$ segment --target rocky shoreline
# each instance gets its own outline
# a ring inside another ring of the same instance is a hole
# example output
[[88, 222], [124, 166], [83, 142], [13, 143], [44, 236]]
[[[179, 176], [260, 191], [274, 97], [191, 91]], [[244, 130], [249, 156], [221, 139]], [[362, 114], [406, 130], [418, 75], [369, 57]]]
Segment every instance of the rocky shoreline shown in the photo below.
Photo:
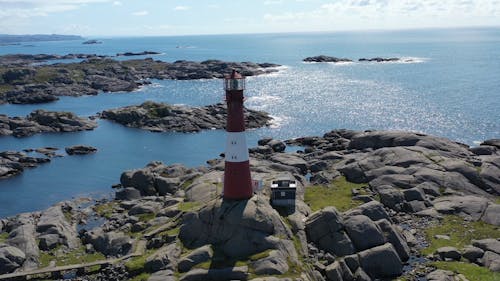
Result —
[[[225, 104], [221, 103], [200, 107], [190, 107], [173, 105], [149, 101], [137, 106], [129, 106], [116, 109], [105, 110], [100, 114], [100, 118], [108, 119], [129, 127], [138, 128], [155, 132], [166, 132], [170, 131], [177, 132], [196, 132], [207, 129], [224, 129], [226, 125], [227, 115], [227, 108]], [[245, 108], [244, 112], [247, 128], [256, 128], [269, 126], [272, 119], [267, 113]]]
[[94, 130], [97, 126], [97, 122], [94, 121], [87, 118], [80, 117], [70, 112], [60, 112], [40, 110], [35, 110], [25, 117], [9, 117], [0, 113], [0, 136], [7, 136], [11, 135], [15, 137], [26, 137], [41, 133], [72, 132], [88, 130]]
[[[0, 57], [0, 104], [5, 103], [22, 104], [43, 103], [57, 100], [59, 96], [71, 96], [96, 95], [101, 92], [129, 92], [137, 89], [142, 85], [150, 83], [147, 79], [171, 79], [182, 80], [222, 78], [224, 74], [229, 73], [234, 69], [246, 76], [260, 75], [277, 71], [278, 64], [243, 62], [227, 62], [216, 60], [209, 60], [201, 62], [185, 61], [176, 61], [172, 63], [154, 60], [150, 58], [119, 61], [103, 56], [79, 54], [72, 54], [64, 56], [40, 54], [42, 55], [8, 55]], [[32, 65], [32, 62], [40, 62], [55, 59], [68, 59], [71, 58], [83, 58], [83, 62], [75, 63]], [[157, 54], [154, 52], [146, 51], [141, 53], [126, 52], [116, 56], [128, 56]]]
[[[64, 157], [64, 155], [60, 153], [60, 149], [55, 147], [41, 147], [43, 148], [31, 149], [24, 149], [22, 152], [18, 151], [0, 151], [0, 180], [12, 177], [20, 174], [27, 168], [35, 168], [41, 164], [50, 162], [53, 157]], [[74, 146], [66, 147], [65, 150], [68, 155], [81, 155], [93, 153], [97, 152], [97, 148], [86, 145], [76, 145]], [[39, 155], [32, 156], [26, 153], [32, 153], [35, 152]], [[44, 155], [44, 157], [37, 157], [40, 155]]]
[[[325, 63], [324, 62], [336, 63], [349, 62], [353, 62], [353, 60], [351, 59], [345, 58], [341, 58], [330, 56], [321, 55], [317, 56], [309, 57], [303, 59], [304, 62]], [[410, 62], [414, 61], [412, 59], [396, 58], [397, 57], [389, 58], [376, 57], [372, 58], [361, 58], [357, 60], [360, 62]]]
[[[307, 137], [284, 141], [268, 139], [259, 140], [259, 146], [250, 149], [252, 177], [264, 183], [264, 189], [247, 202], [224, 202], [220, 200], [224, 162], [221, 158], [208, 161], [210, 166], [195, 168], [151, 162], [144, 168], [123, 172], [115, 200], [94, 202], [62, 202], [44, 211], [24, 214], [0, 220], [0, 274], [75, 263], [81, 263], [119, 257], [114, 265], [88, 272], [78, 271], [75, 280], [371, 280], [401, 277], [407, 280], [466, 280], [467, 271], [460, 275], [461, 269], [481, 270], [486, 281], [500, 277], [500, 176], [500, 140], [489, 140], [474, 148], [445, 139], [411, 132], [334, 130], [320, 137]], [[269, 204], [270, 180], [285, 177], [297, 180], [297, 197], [295, 210], [286, 212], [275, 210]], [[296, 152], [284, 152], [287, 145], [299, 145], [304, 147]], [[437, 230], [456, 221], [446, 234]], [[447, 266], [458, 266], [458, 272], [450, 271]], [[465, 235], [459, 242], [454, 241], [457, 235]]]

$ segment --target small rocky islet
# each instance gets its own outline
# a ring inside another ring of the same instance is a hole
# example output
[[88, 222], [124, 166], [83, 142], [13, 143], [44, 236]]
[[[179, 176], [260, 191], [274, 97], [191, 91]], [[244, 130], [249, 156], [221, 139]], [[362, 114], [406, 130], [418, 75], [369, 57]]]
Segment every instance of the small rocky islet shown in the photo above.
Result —
[[[173, 105], [149, 101], [137, 106], [128, 106], [116, 109], [105, 110], [100, 114], [100, 118], [111, 120], [129, 127], [138, 128], [155, 132], [196, 132], [206, 129], [224, 129], [226, 125], [227, 115], [227, 105], [222, 103], [198, 107], [190, 107]], [[245, 122], [246, 128], [256, 128], [269, 126], [272, 119], [266, 112], [244, 108]]]
[[[62, 56], [43, 55], [8, 55], [0, 57], [0, 103], [25, 104], [43, 103], [57, 100], [59, 96], [71, 96], [96, 95], [101, 92], [118, 92], [122, 91], [129, 92], [137, 89], [141, 86], [150, 83], [147, 79], [171, 79], [182, 80], [222, 78], [225, 73], [229, 73], [234, 69], [243, 75], [248, 76], [260, 75], [277, 71], [278, 64], [243, 62], [226, 62], [218, 60], [209, 60], [198, 62], [180, 60], [172, 63], [161, 61], [156, 61], [150, 58], [119, 61], [104, 56], [86, 55], [82, 54]], [[85, 58], [80, 63], [34, 64], [32, 63], [63, 58]], [[119, 54], [116, 56], [128, 56], [158, 54], [154, 52], [146, 51], [141, 53], [128, 52]]]
[[[320, 56], [307, 57], [303, 59], [304, 62], [323, 63], [336, 63], [349, 62], [353, 62], [353, 60], [348, 58], [341, 58], [330, 56], [322, 55], [318, 55]], [[393, 57], [391, 58], [375, 57], [373, 58], [361, 58], [357, 60], [360, 62], [412, 62], [413, 60], [414, 59]]]
[[[374, 280], [401, 278], [408, 280], [465, 280], [468, 273], [480, 272], [483, 280], [496, 280], [500, 275], [500, 179], [500, 140], [490, 140], [477, 147], [471, 147], [442, 138], [412, 132], [334, 130], [320, 137], [306, 137], [283, 141], [271, 139], [261, 139], [258, 146], [250, 149], [252, 177], [263, 182], [264, 188], [249, 200], [229, 202], [220, 199], [225, 161], [221, 158], [208, 160], [208, 166], [196, 168], [152, 162], [143, 168], [127, 171], [121, 175], [115, 199], [104, 201], [77, 200], [59, 203], [44, 211], [22, 214], [0, 220], [0, 273], [25, 272], [35, 269], [113, 259], [110, 265], [88, 272], [78, 271], [73, 280], [351, 280]], [[269, 204], [270, 182], [283, 176], [297, 181], [297, 198], [295, 208], [286, 212], [276, 210]], [[286, 145], [303, 146], [298, 152], [285, 152]]]

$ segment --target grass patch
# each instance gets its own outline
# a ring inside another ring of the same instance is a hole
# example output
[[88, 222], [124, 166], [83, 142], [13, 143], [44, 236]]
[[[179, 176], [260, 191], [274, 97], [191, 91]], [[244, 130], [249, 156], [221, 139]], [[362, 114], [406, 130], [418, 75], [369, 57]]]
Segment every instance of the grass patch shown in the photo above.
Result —
[[144, 268], [146, 262], [147, 256], [145, 255], [137, 257], [135, 257], [131, 258], [130, 260], [125, 263], [125, 266], [129, 272], [135, 272], [142, 271]]
[[57, 71], [57, 70], [52, 67], [41, 67], [39, 68], [38, 68], [35, 75], [33, 79], [34, 82], [44, 83], [52, 80], [58, 76]]
[[114, 202], [107, 202], [107, 203], [96, 205], [94, 209], [97, 214], [102, 217], [108, 218], [109, 219], [112, 215], [115, 204]]
[[361, 187], [367, 186], [364, 184], [358, 184], [347, 181], [345, 177], [341, 177], [328, 186], [314, 186], [306, 187], [304, 198], [304, 202], [309, 205], [313, 212], [328, 206], [334, 206], [340, 211], [345, 211], [351, 208], [361, 205], [362, 201], [353, 200], [351, 191], [354, 187], [359, 190], [362, 195], [364, 190]]
[[432, 262], [431, 265], [439, 269], [452, 271], [456, 273], [462, 274], [470, 281], [496, 281], [500, 280], [500, 273], [493, 272], [488, 269], [474, 264], [463, 262], [452, 262], [439, 261], [435, 262]]
[[51, 263], [49, 262], [55, 261], [56, 266], [60, 266], [77, 264], [82, 263], [88, 263], [101, 260], [105, 260], [106, 258], [102, 253], [96, 252], [91, 254], [86, 252], [84, 246], [80, 247], [67, 253], [60, 251], [61, 247], [58, 247], [49, 251], [41, 251], [39, 259], [40, 266], [41, 268], [46, 267]]
[[133, 277], [134, 278], [128, 279], [131, 281], [147, 281], [149, 278], [151, 274], [149, 273], [144, 273], [144, 272], [140, 274]]
[[1, 243], [5, 242], [8, 238], [9, 237], [9, 233], [5, 232], [1, 233], [0, 234], [0, 243]]
[[141, 222], [147, 222], [155, 218], [156, 216], [156, 214], [152, 213], [144, 213], [146, 214], [141, 214], [137, 215], [137, 216]]
[[[465, 221], [464, 219], [458, 216], [445, 216], [440, 224], [429, 228], [425, 230], [426, 239], [430, 243], [429, 247], [422, 250], [422, 253], [425, 255], [434, 253], [439, 247], [452, 246], [460, 249], [467, 245], [469, 245], [473, 239], [500, 238], [500, 228], [480, 221], [476, 222]], [[440, 239], [435, 239], [434, 236], [439, 234], [450, 236], [450, 240]]]
[[268, 257], [270, 253], [272, 250], [273, 249], [268, 249], [268, 250], [255, 254], [249, 257], [249, 260], [254, 261]]
[[187, 202], [180, 202], [178, 206], [178, 210], [182, 211], [183, 212], [193, 211], [194, 210], [201, 206], [202, 205], [198, 202], [194, 201], [191, 201]]
[[495, 202], [496, 204], [500, 204], [500, 196], [498, 196], [497, 198], [496, 196]]

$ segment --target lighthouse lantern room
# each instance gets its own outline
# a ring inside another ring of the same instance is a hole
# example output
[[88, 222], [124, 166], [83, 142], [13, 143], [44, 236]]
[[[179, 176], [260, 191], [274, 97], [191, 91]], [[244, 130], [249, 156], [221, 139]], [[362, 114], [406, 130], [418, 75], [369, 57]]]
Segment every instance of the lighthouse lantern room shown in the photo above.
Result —
[[245, 78], [233, 69], [231, 74], [224, 77], [224, 88], [226, 93], [227, 113], [227, 122], [226, 126], [227, 136], [225, 155], [225, 162], [224, 181], [223, 198], [229, 200], [243, 200], [251, 198], [253, 194], [252, 182], [250, 172], [249, 155], [246, 141], [243, 105], [244, 98], [243, 91], [245, 88]]

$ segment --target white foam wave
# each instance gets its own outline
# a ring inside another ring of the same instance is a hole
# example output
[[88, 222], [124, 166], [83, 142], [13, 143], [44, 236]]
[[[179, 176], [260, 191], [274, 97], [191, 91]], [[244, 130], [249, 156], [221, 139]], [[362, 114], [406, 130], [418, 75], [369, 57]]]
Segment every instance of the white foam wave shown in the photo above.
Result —
[[291, 119], [291, 117], [285, 116], [279, 116], [271, 115], [269, 116], [273, 118], [272, 119], [270, 123], [270, 128], [271, 128], [275, 129], [280, 127], [284, 124]]

